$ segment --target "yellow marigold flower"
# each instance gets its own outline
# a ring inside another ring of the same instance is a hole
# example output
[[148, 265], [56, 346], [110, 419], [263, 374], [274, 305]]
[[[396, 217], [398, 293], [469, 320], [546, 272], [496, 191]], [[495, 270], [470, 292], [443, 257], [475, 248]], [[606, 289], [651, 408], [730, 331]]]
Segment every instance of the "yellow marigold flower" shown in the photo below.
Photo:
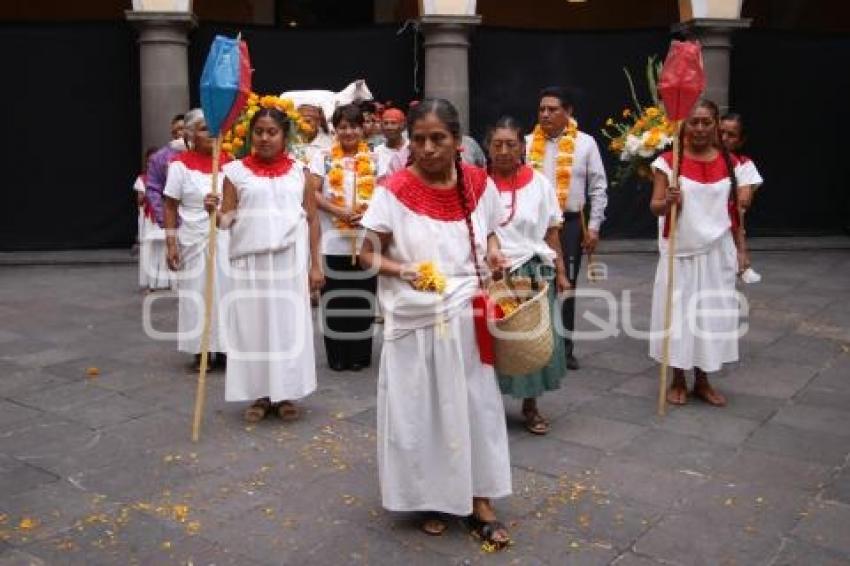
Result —
[[276, 107], [278, 99], [276, 96], [266, 95], [260, 98], [260, 106], [267, 108], [271, 108]]
[[414, 284], [417, 289], [423, 291], [430, 291], [442, 294], [445, 290], [446, 284], [446, 278], [437, 268], [433, 261], [428, 261], [419, 264], [417, 268], [418, 276]]
[[338, 168], [332, 168], [328, 173], [328, 181], [331, 187], [338, 188], [342, 186], [344, 179], [344, 174], [342, 170]]
[[339, 144], [334, 144], [331, 148], [330, 154], [333, 159], [342, 159], [344, 156], [344, 152]]
[[258, 110], [253, 107], [250, 107], [246, 112], [246, 117], [250, 120], [255, 115]]
[[223, 144], [222, 142], [221, 148], [222, 150], [228, 153], [232, 153], [233, 149], [233, 145], [232, 144], [228, 142], [224, 142]]
[[558, 144], [559, 151], [570, 152], [574, 151], [575, 144], [572, 138], [564, 136], [566, 137], [562, 137]]
[[568, 167], [573, 165], [573, 155], [558, 155], [556, 158], [556, 166], [564, 167]]
[[661, 113], [659, 109], [655, 107], [648, 107], [645, 111], [645, 115], [650, 119], [658, 117]]
[[237, 149], [239, 149], [243, 147], [245, 142], [242, 138], [235, 138], [232, 142], [232, 146]]
[[246, 136], [247, 132], [247, 128], [245, 124], [243, 123], [237, 123], [234, 129], [235, 134], [240, 137], [244, 138]]
[[622, 115], [625, 119], [626, 118], [630, 117], [632, 113], [630, 109], [626, 108], [625, 108], [622, 113]]
[[312, 133], [314, 128], [310, 123], [300, 118], [298, 120], [298, 127], [300, 131], [306, 134]]
[[294, 104], [292, 100], [288, 98], [283, 98], [281, 99], [283, 106], [284, 110], [288, 113], [294, 111], [295, 109]]
[[372, 170], [371, 163], [367, 161], [358, 160], [356, 166], [356, 174], [359, 176], [363, 176], [371, 174]]

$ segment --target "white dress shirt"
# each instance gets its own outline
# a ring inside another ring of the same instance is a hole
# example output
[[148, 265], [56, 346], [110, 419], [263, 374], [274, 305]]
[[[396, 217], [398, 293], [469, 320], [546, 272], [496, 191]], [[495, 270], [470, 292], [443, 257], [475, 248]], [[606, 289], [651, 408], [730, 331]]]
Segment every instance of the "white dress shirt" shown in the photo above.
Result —
[[[608, 201], [607, 192], [607, 180], [605, 171], [597, 144], [593, 137], [579, 130], [576, 136], [570, 187], [565, 211], [577, 212], [583, 209], [588, 194], [591, 202], [591, 211], [587, 229], [598, 231], [605, 218], [605, 210]], [[557, 186], [555, 171], [558, 151], [558, 142], [561, 136], [546, 139], [542, 172], [555, 188]], [[529, 134], [526, 138], [526, 157], [529, 161], [533, 135]]]

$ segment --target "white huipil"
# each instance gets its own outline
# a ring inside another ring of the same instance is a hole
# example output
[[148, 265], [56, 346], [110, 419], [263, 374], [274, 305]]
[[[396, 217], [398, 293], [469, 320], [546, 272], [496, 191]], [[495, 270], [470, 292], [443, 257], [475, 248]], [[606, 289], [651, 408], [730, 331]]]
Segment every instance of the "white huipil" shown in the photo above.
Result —
[[510, 263], [510, 271], [516, 270], [534, 256], [538, 256], [545, 265], [554, 266], [555, 253], [544, 240], [548, 228], [560, 226], [562, 217], [555, 190], [545, 176], [523, 165], [518, 172], [515, 180], [506, 180], [513, 186], [498, 190], [503, 210], [501, 220], [496, 229], [502, 251]]
[[[706, 372], [718, 371], [723, 364], [738, 360], [739, 303], [735, 286], [737, 267], [737, 254], [732, 234], [729, 203], [731, 186], [727, 166], [719, 154], [714, 161], [703, 162], [684, 157], [680, 172], [682, 203], [677, 221], [670, 345], [670, 367], [682, 369], [698, 368]], [[659, 221], [659, 258], [654, 285], [651, 318], [650, 356], [661, 363], [664, 328], [664, 314], [668, 275], [668, 239], [663, 235], [666, 220], [663, 216]], [[672, 174], [673, 153], [667, 152], [653, 162], [652, 167], [671, 178]], [[739, 187], [749, 183], [748, 172], [741, 168], [739, 160], [732, 157]]]
[[227, 323], [228, 364], [226, 373], [225, 396], [226, 401], [244, 401], [267, 397], [273, 402], [303, 398], [316, 389], [316, 379], [312, 316], [309, 300], [309, 230], [303, 205], [305, 177], [302, 167], [283, 156], [274, 163], [266, 164], [251, 156], [224, 166], [225, 175], [236, 188], [238, 201], [234, 223], [230, 229], [231, 291], [223, 302]]
[[[379, 298], [386, 322], [378, 385], [378, 465], [383, 507], [395, 511], [431, 510], [459, 515], [471, 514], [473, 496], [496, 498], [511, 494], [509, 453], [503, 405], [493, 367], [481, 363], [473, 325], [471, 299], [478, 287], [467, 228], [456, 191], [427, 187], [406, 169], [392, 176], [377, 188], [362, 224], [371, 231], [393, 234], [385, 255], [403, 264], [433, 261], [448, 280], [445, 294], [417, 291], [401, 278], [383, 276], [379, 277]], [[484, 261], [487, 235], [493, 233], [502, 213], [497, 191], [481, 169], [465, 168], [471, 203], [476, 249], [480, 264]]]
[[[177, 155], [169, 165], [166, 183], [162, 193], [166, 196], [179, 201], [178, 211], [180, 224], [176, 233], [183, 267], [172, 275], [178, 291], [178, 351], [196, 354], [201, 353], [201, 341], [204, 323], [210, 217], [204, 207], [204, 197], [211, 192], [212, 170], [212, 157], [188, 151]], [[226, 353], [227, 349], [224, 339], [224, 316], [219, 305], [229, 289], [228, 267], [229, 235], [227, 231], [218, 229], [216, 236], [216, 271], [213, 278], [213, 296], [210, 321], [209, 351]], [[217, 192], [221, 194], [224, 176], [219, 174]]]

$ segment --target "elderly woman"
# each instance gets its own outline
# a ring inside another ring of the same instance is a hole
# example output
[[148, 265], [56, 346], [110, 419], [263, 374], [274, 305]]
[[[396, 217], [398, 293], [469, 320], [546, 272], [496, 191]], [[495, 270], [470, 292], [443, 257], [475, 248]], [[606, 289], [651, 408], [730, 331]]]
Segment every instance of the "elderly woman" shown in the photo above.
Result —
[[358, 371], [371, 365], [372, 345], [372, 327], [374, 319], [374, 298], [377, 282], [376, 276], [363, 270], [355, 260], [364, 231], [359, 223], [371, 197], [377, 175], [377, 162], [364, 139], [362, 113], [356, 105], [344, 105], [335, 110], [332, 119], [337, 138], [329, 150], [318, 153], [310, 163], [311, 185], [316, 194], [322, 231], [321, 252], [325, 260], [327, 281], [322, 293], [322, 307], [324, 342], [329, 366], [334, 371]]
[[496, 228], [502, 250], [510, 263], [509, 272], [549, 283], [548, 297], [554, 343], [553, 357], [545, 367], [533, 373], [520, 376], [499, 375], [500, 388], [503, 393], [523, 400], [522, 409], [526, 429], [533, 434], [542, 435], [549, 431], [549, 423], [539, 412], [537, 400], [545, 391], [558, 389], [567, 369], [564, 341], [557, 336], [556, 314], [558, 294], [571, 288], [566, 272], [558, 236], [562, 217], [554, 188], [546, 177], [523, 163], [525, 150], [521, 127], [511, 117], [503, 117], [492, 127], [486, 139], [490, 164], [490, 175], [498, 190], [504, 210], [503, 219]]
[[[210, 267], [206, 261], [209, 238], [209, 217], [204, 207], [204, 199], [211, 190], [213, 144], [201, 110], [195, 108], [184, 115], [184, 131], [187, 151], [177, 154], [168, 167], [167, 179], [163, 192], [165, 200], [166, 257], [169, 269], [173, 271], [178, 293], [178, 313], [179, 327], [178, 350], [195, 355], [190, 370], [200, 370], [201, 338], [204, 323], [206, 272]], [[230, 239], [226, 231], [217, 231], [217, 249], [222, 251], [218, 258], [214, 281], [209, 350], [215, 353], [210, 367], [214, 369], [224, 367], [226, 358], [222, 314], [219, 308], [220, 300], [228, 291], [228, 280], [222, 257], [226, 257]], [[219, 177], [217, 192], [221, 191], [223, 177]]]
[[[509, 542], [508, 530], [497, 520], [491, 499], [508, 496], [512, 489], [504, 409], [493, 366], [482, 362], [481, 344], [474, 325], [473, 300], [484, 277], [480, 269], [485, 260], [490, 269], [501, 269], [505, 264], [495, 232], [503, 210], [496, 190], [483, 170], [461, 164], [459, 149], [462, 143], [458, 113], [448, 100], [425, 100], [410, 113], [408, 125], [413, 164], [385, 180], [378, 189], [362, 222], [368, 231], [361, 254], [361, 263], [380, 274], [380, 300], [386, 323], [378, 381], [378, 467], [383, 504], [388, 510], [437, 512], [468, 516], [471, 528], [483, 539], [499, 548]], [[421, 525], [427, 534], [441, 535], [447, 524], [432, 514]], [[439, 274], [445, 278], [444, 285], [422, 286]]]
[[[285, 421], [297, 418], [300, 411], [293, 401], [305, 397], [316, 389], [316, 378], [312, 319], [309, 301], [310, 290], [320, 288], [324, 282], [317, 248], [320, 236], [313, 191], [307, 189], [304, 171], [288, 155], [285, 139], [291, 124], [284, 113], [275, 108], [261, 108], [251, 119], [250, 128], [252, 155], [226, 165], [221, 208], [218, 212], [222, 229], [230, 229], [231, 298], [226, 314], [229, 355], [225, 383], [225, 401], [254, 401], [242, 415], [247, 422], [257, 422], [272, 412]], [[208, 195], [205, 204], [209, 213], [215, 213], [218, 196]]]

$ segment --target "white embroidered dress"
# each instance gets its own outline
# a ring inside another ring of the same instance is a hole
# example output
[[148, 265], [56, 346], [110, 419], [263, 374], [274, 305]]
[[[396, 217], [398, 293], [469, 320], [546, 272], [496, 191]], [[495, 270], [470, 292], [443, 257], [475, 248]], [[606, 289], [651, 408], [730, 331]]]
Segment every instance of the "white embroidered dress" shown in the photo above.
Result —
[[[183, 267], [172, 274], [178, 293], [178, 351], [196, 354], [200, 353], [204, 320], [206, 284], [208, 263], [209, 217], [203, 203], [205, 196], [211, 192], [211, 172], [212, 158], [188, 150], [177, 155], [168, 167], [167, 179], [163, 192], [165, 196], [179, 201], [178, 213], [180, 222], [177, 235]], [[218, 230], [216, 236], [216, 271], [213, 281], [213, 294], [209, 351], [226, 353], [227, 349], [224, 339], [224, 317], [219, 305], [229, 289], [227, 264], [228, 260], [229, 236], [228, 231]], [[217, 191], [220, 195], [224, 176], [219, 176]]]
[[238, 201], [235, 220], [230, 230], [231, 292], [222, 305], [226, 306], [228, 357], [224, 398], [228, 401], [244, 401], [267, 397], [273, 402], [303, 398], [315, 390], [317, 385], [313, 339], [313, 325], [308, 292], [309, 244], [308, 226], [303, 204], [305, 178], [303, 169], [286, 157], [268, 165], [249, 157], [224, 166], [224, 173], [236, 188]]
[[[718, 371], [723, 364], [738, 361], [739, 300], [735, 285], [737, 269], [737, 256], [732, 233], [729, 202], [731, 183], [723, 157], [718, 155], [716, 160], [705, 162], [684, 158], [681, 168], [680, 181], [682, 204], [677, 222], [670, 346], [670, 367], [684, 369], [698, 368], [707, 372]], [[668, 238], [663, 236], [666, 219], [662, 217], [659, 221], [659, 260], [654, 284], [651, 317], [650, 356], [661, 363], [664, 326], [664, 314], [668, 275]], [[664, 173], [669, 179], [672, 175], [672, 153], [666, 152], [652, 163], [653, 168]], [[741, 168], [739, 161], [733, 157], [739, 187], [752, 182], [746, 170]]]
[[[401, 263], [435, 262], [439, 270], [448, 277], [444, 295], [413, 290], [408, 282], [396, 277], [379, 277], [379, 298], [385, 318], [385, 337], [380, 363], [378, 389], [378, 465], [383, 507], [396, 511], [430, 510], [460, 515], [471, 514], [472, 496], [498, 498], [511, 494], [511, 477], [504, 409], [493, 367], [481, 363], [473, 325], [471, 299], [477, 288], [468, 231], [456, 191], [426, 187], [407, 170], [401, 170], [378, 187], [362, 224], [371, 231], [393, 234], [386, 255]], [[483, 265], [487, 238], [501, 218], [502, 208], [496, 189], [480, 169], [465, 168], [473, 209], [471, 217], [475, 233], [476, 254]]]

